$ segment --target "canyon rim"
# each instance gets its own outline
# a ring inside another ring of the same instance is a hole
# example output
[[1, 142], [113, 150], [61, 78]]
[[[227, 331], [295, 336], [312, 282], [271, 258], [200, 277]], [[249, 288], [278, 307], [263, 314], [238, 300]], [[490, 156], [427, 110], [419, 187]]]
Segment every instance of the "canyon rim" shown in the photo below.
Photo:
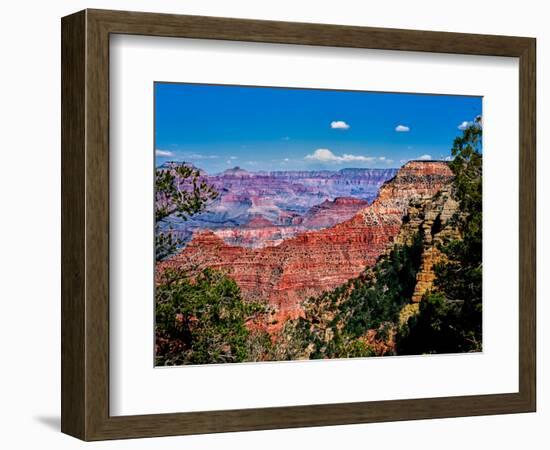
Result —
[[482, 141], [481, 98], [476, 97], [169, 83], [155, 83], [155, 364], [160, 366], [476, 352], [482, 351]]

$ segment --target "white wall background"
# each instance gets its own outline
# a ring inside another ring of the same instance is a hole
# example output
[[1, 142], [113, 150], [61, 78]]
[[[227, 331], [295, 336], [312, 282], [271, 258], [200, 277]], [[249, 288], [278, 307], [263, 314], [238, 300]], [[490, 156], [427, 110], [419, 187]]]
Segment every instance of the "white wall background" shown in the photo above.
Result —
[[550, 37], [544, 2], [534, 0], [512, 1], [463, 1], [458, 2], [394, 0], [385, 2], [305, 0], [231, 0], [178, 1], [174, 0], [85, 0], [34, 2], [21, 0], [3, 4], [0, 19], [2, 65], [0, 71], [0, 197], [2, 212], [0, 223], [0, 284], [1, 316], [0, 335], [2, 366], [0, 373], [0, 442], [3, 448], [80, 448], [86, 445], [59, 432], [60, 394], [60, 17], [86, 7], [136, 10], [235, 17], [497, 34], [535, 36], [538, 40], [538, 228], [539, 232], [538, 275], [538, 413], [532, 414], [347, 426], [109, 442], [91, 444], [96, 448], [189, 448], [227, 449], [334, 448], [480, 449], [485, 448], [516, 449], [520, 448], [543, 449], [549, 446], [550, 392], [547, 385], [550, 360], [549, 333], [545, 326], [550, 320], [550, 310], [544, 302], [550, 289], [547, 273], [550, 268], [550, 241], [544, 232], [550, 225], [550, 214], [544, 208], [550, 189], [550, 181], [545, 175], [550, 169], [550, 156], [542, 150], [550, 146], [550, 133], [545, 126], [550, 120]]

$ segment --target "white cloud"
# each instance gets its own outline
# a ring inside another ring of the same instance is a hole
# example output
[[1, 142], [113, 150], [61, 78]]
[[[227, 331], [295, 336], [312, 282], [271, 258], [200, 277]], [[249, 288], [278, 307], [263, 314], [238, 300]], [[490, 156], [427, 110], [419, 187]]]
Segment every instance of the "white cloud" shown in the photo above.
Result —
[[399, 124], [401, 125], [396, 126], [395, 131], [398, 132], [408, 132], [410, 131], [410, 127], [403, 125]]
[[432, 156], [428, 154], [424, 154], [420, 156], [416, 159], [421, 160], [432, 160]]
[[463, 121], [461, 124], [459, 124], [457, 128], [462, 131], [469, 127], [471, 124], [472, 126], [472, 122], [467, 121]]
[[369, 157], [360, 155], [344, 154], [340, 156], [334, 154], [331, 150], [327, 149], [316, 149], [313, 154], [309, 154], [305, 156], [305, 160], [311, 160], [326, 163], [337, 163], [339, 164], [345, 162], [371, 162], [375, 160], [375, 157]]
[[230, 156], [229, 160], [230, 159], [231, 160], [235, 160], [239, 158], [236, 156]]
[[170, 157], [174, 156], [174, 154], [173, 152], [164, 150], [156, 149], [155, 152], [156, 156], [163, 157]]
[[449, 155], [449, 156], [444, 157], [443, 160], [446, 161], [451, 161], [455, 158], [454, 157]]
[[350, 125], [348, 124], [344, 121], [332, 121], [331, 124], [331, 128], [333, 129], [337, 129], [346, 130], [350, 128]]

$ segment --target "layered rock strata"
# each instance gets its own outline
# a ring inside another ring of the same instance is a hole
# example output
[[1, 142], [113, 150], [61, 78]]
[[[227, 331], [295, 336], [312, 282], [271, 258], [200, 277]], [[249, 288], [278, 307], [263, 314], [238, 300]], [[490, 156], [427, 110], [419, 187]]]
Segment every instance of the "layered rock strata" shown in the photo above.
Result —
[[[344, 201], [333, 206], [341, 210], [341, 220], [334, 221], [339, 216], [311, 217], [312, 209], [326, 201], [332, 202], [341, 197], [352, 197], [367, 202], [374, 200], [381, 185], [396, 174], [397, 169], [344, 169], [337, 171], [295, 171], [251, 172], [237, 167], [218, 174], [208, 174], [201, 170], [201, 180], [212, 186], [220, 195], [205, 211], [186, 220], [181, 219], [174, 215], [168, 218], [160, 224], [161, 231], [170, 233], [184, 243], [188, 242], [196, 231], [207, 229], [213, 230], [229, 244], [256, 248], [275, 245], [305, 230], [322, 228], [347, 219], [354, 215], [362, 206], [355, 208], [351, 205], [346, 206]], [[249, 227], [250, 222], [259, 217], [266, 219], [270, 224], [264, 233], [247, 232], [248, 228], [256, 230], [261, 226]], [[181, 163], [169, 162], [158, 168], [165, 171]]]
[[286, 319], [299, 317], [302, 313], [301, 304], [303, 300], [339, 286], [358, 275], [368, 266], [372, 265], [400, 233], [404, 216], [411, 202], [426, 200], [438, 193], [452, 178], [453, 174], [446, 163], [413, 161], [404, 165], [393, 178], [381, 186], [378, 198], [374, 202], [343, 222], [321, 230], [304, 232], [282, 242], [278, 245], [255, 249], [226, 244], [223, 239], [210, 231], [196, 232], [192, 240], [180, 253], [158, 265], [158, 274], [169, 267], [190, 267], [195, 268], [210, 267], [224, 271], [236, 281], [247, 299], [266, 302], [275, 308], [275, 329], [280, 328]]

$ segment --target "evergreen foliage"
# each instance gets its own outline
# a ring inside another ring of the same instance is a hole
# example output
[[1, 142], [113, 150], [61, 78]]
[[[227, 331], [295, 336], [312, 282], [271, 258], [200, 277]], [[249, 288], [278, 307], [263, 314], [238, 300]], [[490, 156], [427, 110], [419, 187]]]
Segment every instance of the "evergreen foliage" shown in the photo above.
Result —
[[217, 363], [251, 361], [249, 351], [251, 347], [250, 338], [259, 339], [258, 335], [252, 336], [245, 324], [252, 320], [266, 308], [262, 305], [243, 301], [239, 288], [235, 282], [220, 272], [209, 269], [205, 269], [192, 279], [181, 271], [168, 270], [164, 273], [162, 282], [157, 286], [156, 295], [156, 365], [171, 365]]

